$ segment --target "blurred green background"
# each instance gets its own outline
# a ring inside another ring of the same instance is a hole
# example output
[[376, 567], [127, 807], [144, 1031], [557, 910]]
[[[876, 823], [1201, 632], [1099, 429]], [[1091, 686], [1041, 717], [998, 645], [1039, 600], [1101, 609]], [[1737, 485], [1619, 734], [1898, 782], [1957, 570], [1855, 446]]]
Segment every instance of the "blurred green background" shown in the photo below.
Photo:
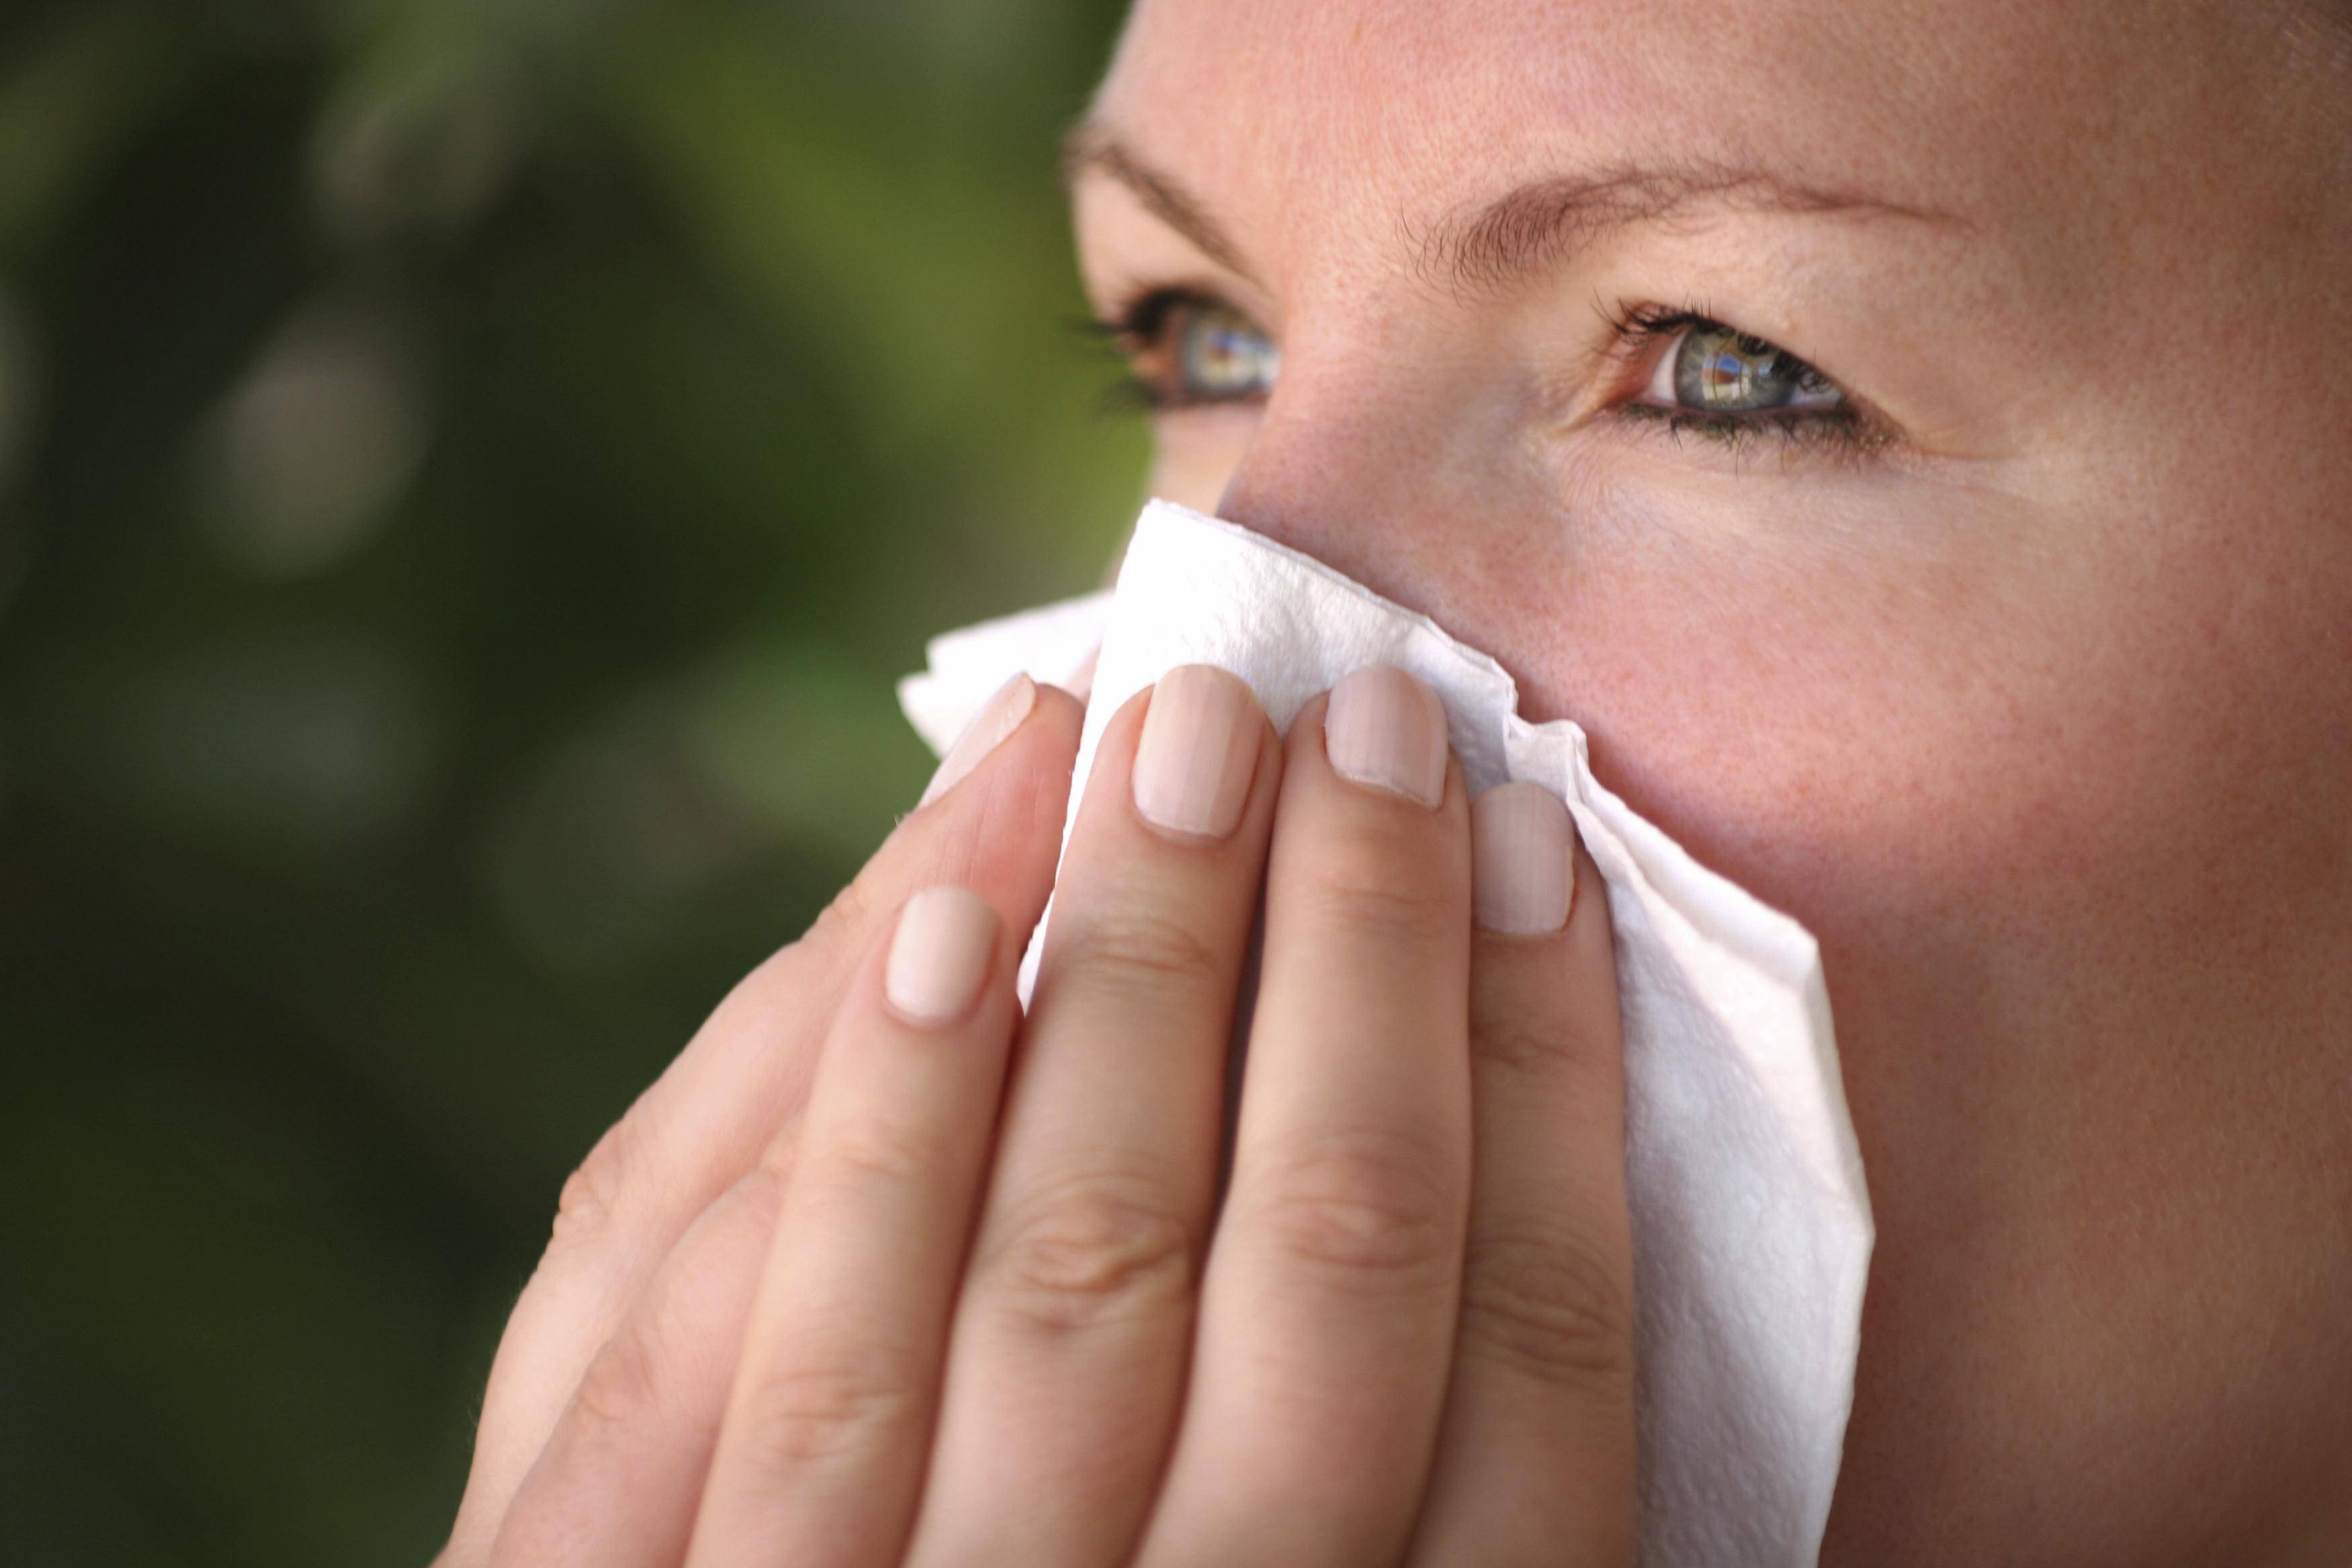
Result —
[[1097, 415], [1113, 368], [1083, 337], [1053, 151], [1108, 54], [1118, 0], [9, 0], [0, 10], [0, 1563], [422, 1563], [446, 1530], [495, 1335], [542, 1241], [562, 1177], [740, 973], [800, 929], [919, 794], [929, 763], [890, 694], [930, 631], [1088, 587], [1138, 499], [1143, 432]]

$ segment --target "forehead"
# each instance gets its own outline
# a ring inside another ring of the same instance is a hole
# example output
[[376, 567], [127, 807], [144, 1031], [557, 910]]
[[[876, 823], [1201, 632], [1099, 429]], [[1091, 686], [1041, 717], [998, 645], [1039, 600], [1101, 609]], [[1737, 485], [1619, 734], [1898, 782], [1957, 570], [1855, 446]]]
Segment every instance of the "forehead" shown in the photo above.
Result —
[[1096, 107], [1150, 158], [1231, 212], [1257, 250], [1343, 235], [1380, 245], [1517, 182], [1664, 158], [1762, 166], [1809, 183], [1862, 190], [1979, 222], [2042, 214], [2079, 230], [2106, 210], [2181, 199], [2179, 157], [2134, 157], [2133, 150], [2196, 146], [2210, 160], [2262, 142], [2265, 80], [2284, 65], [2283, 15], [2266, 0], [2231, 5], [2162, 0], [2118, 10], [2093, 0], [1140, 0]]

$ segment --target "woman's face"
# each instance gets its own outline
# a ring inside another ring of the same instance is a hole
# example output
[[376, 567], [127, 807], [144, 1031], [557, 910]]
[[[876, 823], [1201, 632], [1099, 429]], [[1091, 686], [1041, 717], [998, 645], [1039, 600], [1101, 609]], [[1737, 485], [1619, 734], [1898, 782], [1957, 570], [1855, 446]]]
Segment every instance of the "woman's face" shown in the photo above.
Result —
[[1855, 1410], [1827, 1562], [2237, 1562], [2347, 1535], [2352, 1391], [2352, 34], [2287, 1], [2165, 0], [2123, 10], [2085, 1], [1142, 0], [1071, 162], [1087, 286], [1161, 395], [1155, 489], [1296, 543], [1497, 655], [1519, 678], [1529, 716], [1580, 719], [1601, 777], [1715, 866], [1818, 933], [1880, 1229]]

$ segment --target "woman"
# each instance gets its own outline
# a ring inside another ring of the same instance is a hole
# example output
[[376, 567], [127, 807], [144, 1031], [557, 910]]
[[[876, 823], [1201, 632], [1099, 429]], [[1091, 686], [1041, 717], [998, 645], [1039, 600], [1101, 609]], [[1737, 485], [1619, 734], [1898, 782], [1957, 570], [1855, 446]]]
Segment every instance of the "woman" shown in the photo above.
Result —
[[[1604, 0], [1143, 0], [1068, 160], [1086, 283], [1158, 410], [1155, 489], [1284, 540], [1421, 610], [1513, 668], [1529, 716], [1581, 719], [1601, 778], [1711, 864], [1819, 933], [1879, 1228], [1848, 1447], [1823, 1562], [2294, 1565], [2352, 1560], [2352, 24], [2332, 0], [1633, 5]], [[1011, 688], [828, 917], [748, 980], [583, 1167], [493, 1370], [473, 1476], [446, 1561], [967, 1563], [1626, 1562], [1633, 1490], [1629, 1285], [1605, 911], [1563, 822], [1532, 799], [1465, 803], [1423, 693], [1391, 673], [1353, 677], [1278, 740], [1234, 684], [1187, 670], [1120, 713], [1082, 807], [1037, 1007], [1016, 1044], [1009, 965], [1045, 894], [1079, 710], [1055, 690]], [[1268, 943], [1228, 1198], [1210, 1252], [1217, 1052], [1261, 876]]]

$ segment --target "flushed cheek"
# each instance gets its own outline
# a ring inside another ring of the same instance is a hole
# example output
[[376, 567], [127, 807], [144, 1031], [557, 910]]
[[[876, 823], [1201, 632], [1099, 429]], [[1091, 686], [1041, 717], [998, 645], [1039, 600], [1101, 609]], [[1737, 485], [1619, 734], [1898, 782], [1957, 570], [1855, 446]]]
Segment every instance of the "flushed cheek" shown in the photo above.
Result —
[[[2344, 781], [2328, 789], [2321, 747], [2330, 700], [2294, 650], [2325, 641], [2309, 612], [2274, 596], [2257, 612], [2186, 516], [1969, 516], [1955, 505], [1927, 517], [1887, 516], [1884, 541], [1821, 530], [1604, 520], [1482, 549], [1469, 528], [1435, 614], [1514, 668], [1531, 716], [1574, 715], [1593, 735], [1595, 773], [1708, 864], [1801, 920], [1822, 938], [1848, 1080], [1893, 1256], [1930, 1234], [2014, 1224], [2051, 1205], [2069, 1172], [2156, 1159], [2147, 1129], [2175, 1119], [2210, 1130], [2218, 1105], [2247, 1095], [2229, 1075], [2278, 1073], [2246, 1047], [2216, 975], [2291, 994], [2295, 934], [2343, 915]], [[2198, 1093], [2188, 1071], [2198, 1031], [2242, 1044]], [[2085, 1191], [2129, 1193], [2131, 1184], [2096, 1180]]]
[[1754, 508], [1712, 519], [1700, 508], [1647, 522], [1625, 501], [1607, 515], [1587, 509], [1565, 530], [1453, 529], [1412, 576], [1446, 602], [1425, 607], [1513, 668], [1531, 715], [1577, 717], [1592, 735], [1597, 773], [1701, 856], [1778, 904], [1812, 918], [1883, 918], [1900, 908], [1953, 910], [2042, 884], [2054, 890], [2105, 878], [2144, 875], [2180, 814], [2162, 774], [2181, 752], [2175, 725], [2197, 698], [2193, 671], [2178, 672], [2156, 702], [2147, 693], [2172, 656], [2133, 630], [2141, 606], [2117, 603], [2093, 560], [2051, 557], [2008, 515], [1879, 516], [1874, 522], [1796, 517], [1759, 523]]
[[[2199, 606], [2210, 598], [2211, 569], [2118, 568], [2094, 520], [2052, 520], [2054, 531], [2091, 542], [2076, 555], [2034, 549], [1997, 521], [1939, 550], [1822, 548], [1820, 536], [1583, 528], [1573, 547], [1521, 549], [1516, 582], [1499, 557], [1459, 556], [1444, 618], [1512, 666], [1533, 716], [1575, 715], [1593, 734], [1595, 773], [1708, 863], [1801, 920], [1822, 938], [1846, 1077], [1882, 1232], [1864, 1340], [1870, 1364], [1856, 1439], [1916, 1463], [1922, 1421], [1955, 1452], [2001, 1452], [2016, 1433], [2089, 1430], [2063, 1391], [2130, 1378], [2145, 1336], [2217, 1325], [2216, 1344], [2263, 1330], [2278, 1194], [2211, 1179], [2266, 1142], [2324, 1157], [2264, 1086], [2283, 1078], [2224, 1005], [2230, 994], [2263, 992], [2260, 894], [2295, 877], [2297, 791], [2238, 770], [2287, 744], [2293, 716], [2234, 686], [2257, 661], [2219, 657]], [[2315, 1102], [2325, 1093], [2304, 1070], [2291, 1079]]]
[[2002, 1177], [2012, 1196], [1989, 1199], [1980, 1164], [2015, 1124], [2008, 1096], [2096, 1061], [2105, 1047], [2079, 1013], [2085, 997], [2123, 992], [2184, 942], [2206, 907], [2198, 865], [2223, 853], [2194, 803], [2214, 762], [2183, 736], [2208, 732], [2197, 676], [2142, 625], [2146, 598], [2103, 584], [2095, 558], [2054, 559], [2023, 543], [2012, 519], [1886, 518], [1889, 542], [1723, 519], [1717, 529], [1687, 512], [1671, 528], [1587, 518], [1569, 544], [1519, 552], [1516, 574], [1498, 551], [1458, 556], [1443, 619], [1503, 658], [1520, 679], [1530, 716], [1574, 715], [1590, 730], [1597, 774], [1710, 865], [1802, 921], [1822, 939], [1854, 1110], [1897, 1242], [2023, 1205], [2033, 1170]]
[[[2345, 1301], [2342, 1270], [2314, 1284], [2307, 1237], [2341, 1227], [2341, 1191], [2309, 1173], [2342, 1170], [2341, 1106], [2343, 1010], [2314, 979], [2329, 972], [2315, 932], [2347, 933], [2343, 778], [2315, 740], [2352, 710], [2307, 658], [2323, 628], [2226, 554], [2189, 548], [2159, 513], [2050, 521], [2081, 548], [1885, 573], [1870, 554], [1811, 556], [1801, 571], [1690, 549], [1670, 571], [1626, 555], [1590, 558], [1567, 629], [1504, 633], [1541, 710], [1575, 712], [1594, 731], [1596, 771], [1713, 865], [1801, 918], [1822, 937], [1844, 1067], [1880, 1225], [1850, 1467], [1858, 1495], [1963, 1507], [2012, 1497], [2022, 1533], [2061, 1475], [2084, 1518], [2125, 1518], [2156, 1477], [2189, 1487], [2250, 1432], [2274, 1428], [2314, 1400], [2231, 1347], [2315, 1344], [2309, 1327]], [[1933, 1456], [1948, 1495], [1923, 1496], [1922, 1458]]]

